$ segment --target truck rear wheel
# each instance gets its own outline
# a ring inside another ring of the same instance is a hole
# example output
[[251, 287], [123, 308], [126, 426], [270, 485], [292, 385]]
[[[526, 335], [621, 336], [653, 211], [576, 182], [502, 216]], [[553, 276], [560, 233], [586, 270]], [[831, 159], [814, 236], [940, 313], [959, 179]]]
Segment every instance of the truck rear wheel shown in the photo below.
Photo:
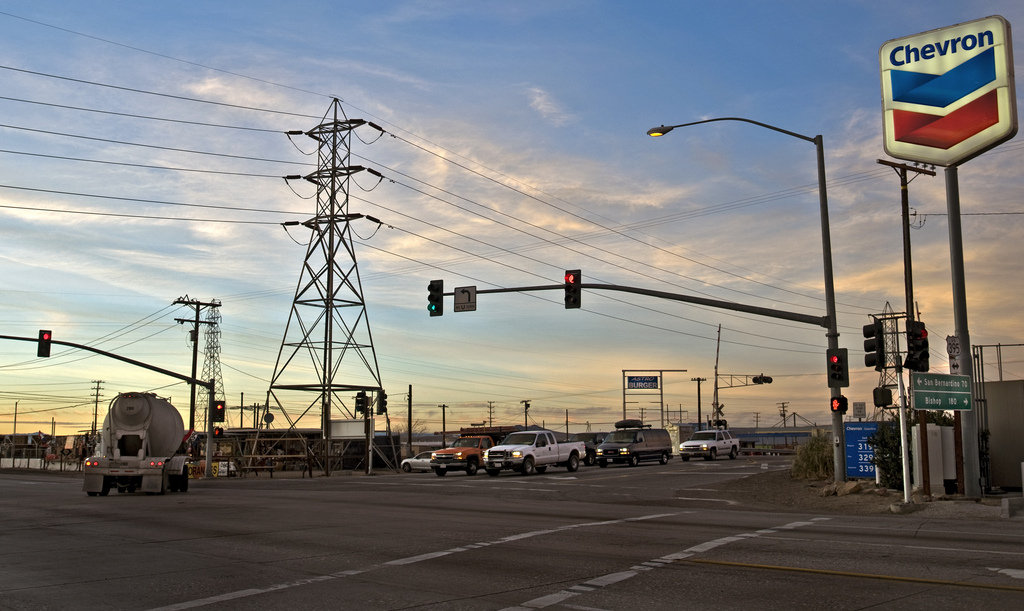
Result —
[[579, 457], [574, 454], [570, 456], [566, 466], [568, 472], [576, 472], [579, 468]]
[[734, 460], [737, 458], [738, 454], [738, 450], [737, 446], [733, 446], [730, 452], [729, 457], [729, 458]]
[[669, 461], [669, 456], [668, 452], [662, 452], [659, 463], [660, 462], [661, 465], [666, 465]]

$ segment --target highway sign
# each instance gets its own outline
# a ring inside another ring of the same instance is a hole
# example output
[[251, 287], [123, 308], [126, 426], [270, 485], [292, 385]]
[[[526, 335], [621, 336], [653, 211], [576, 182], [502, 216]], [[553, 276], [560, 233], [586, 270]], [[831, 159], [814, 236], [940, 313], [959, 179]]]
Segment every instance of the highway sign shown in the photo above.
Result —
[[476, 286], [470, 286], [468, 287], [456, 287], [453, 294], [454, 312], [476, 311]]
[[913, 372], [911, 376], [911, 387], [913, 391], [913, 408], [920, 410], [954, 410], [969, 411], [971, 407], [971, 386], [969, 376], [957, 375], [935, 374]]

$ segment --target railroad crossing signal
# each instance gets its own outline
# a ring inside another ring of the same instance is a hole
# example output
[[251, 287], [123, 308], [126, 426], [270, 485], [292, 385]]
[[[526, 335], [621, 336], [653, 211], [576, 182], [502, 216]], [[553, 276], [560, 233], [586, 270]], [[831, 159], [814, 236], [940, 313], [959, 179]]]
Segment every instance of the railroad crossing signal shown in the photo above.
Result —
[[443, 316], [443, 280], [432, 280], [428, 285], [428, 304], [427, 308], [431, 316]]
[[38, 336], [37, 357], [49, 357], [51, 349], [52, 332], [49, 330], [39, 330]]
[[848, 387], [850, 383], [847, 359], [848, 353], [846, 348], [827, 349], [828, 373], [829, 377], [828, 382], [828, 386], [832, 388]]
[[581, 307], [581, 270], [566, 270], [564, 278], [564, 303], [566, 309], [577, 309]]

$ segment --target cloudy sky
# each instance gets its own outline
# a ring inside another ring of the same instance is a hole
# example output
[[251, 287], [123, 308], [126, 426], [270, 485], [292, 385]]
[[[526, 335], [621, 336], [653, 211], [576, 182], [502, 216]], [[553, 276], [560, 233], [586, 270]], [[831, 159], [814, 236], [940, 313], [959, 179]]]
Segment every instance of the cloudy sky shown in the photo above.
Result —
[[[281, 178], [316, 170], [316, 142], [284, 132], [316, 128], [337, 98], [346, 118], [372, 121], [387, 133], [362, 126], [353, 131], [352, 162], [383, 174], [358, 173], [350, 186], [349, 212], [382, 220], [352, 222], [352, 238], [375, 354], [394, 418], [405, 420], [406, 393], [411, 385], [414, 417], [438, 431], [443, 403], [449, 429], [492, 418], [495, 425], [523, 422], [522, 400], [531, 400], [530, 422], [562, 429], [608, 429], [624, 412], [658, 422], [659, 395], [623, 394], [623, 372], [664, 371], [664, 400], [674, 419], [696, 420], [698, 377], [705, 416], [711, 401], [716, 360], [722, 376], [771, 375], [775, 383], [719, 391], [731, 426], [778, 425], [781, 406], [804, 422], [828, 423], [824, 328], [625, 293], [586, 289], [580, 310], [564, 310], [560, 291], [480, 294], [476, 312], [455, 312], [448, 296], [442, 318], [426, 313], [427, 282], [484, 289], [560, 284], [565, 269], [580, 268], [585, 282], [630, 286], [823, 316], [822, 250], [814, 145], [742, 122], [712, 122], [650, 139], [647, 128], [719, 117], [744, 117], [824, 140], [840, 344], [852, 353], [850, 400], [869, 402], [879, 374], [862, 366], [862, 326], [887, 306], [905, 312], [899, 182], [883, 151], [878, 48], [888, 40], [995, 14], [1024, 25], [1024, 5], [1015, 1], [940, 1], [927, 3], [829, 2], [275, 2], [77, 3], [0, 1], [0, 335], [27, 337], [51, 328], [57, 340], [89, 345], [184, 374], [191, 368], [190, 309], [173, 303], [180, 298], [219, 301], [222, 380], [234, 427], [240, 406], [264, 402], [275, 369], [311, 232], [298, 224], [316, 214], [315, 186]], [[1018, 137], [959, 168], [971, 341], [982, 345], [1022, 343], [1024, 147]], [[172, 378], [58, 345], [49, 359], [36, 359], [33, 343], [0, 340], [0, 431], [10, 432], [17, 402], [19, 431], [88, 429], [98, 385], [101, 407], [118, 392], [149, 389], [187, 409], [189, 388]], [[945, 337], [954, 333], [944, 179], [942, 169], [910, 183], [916, 307], [932, 335], [932, 371], [946, 372]], [[1005, 377], [1024, 375], [1019, 348], [1002, 351]], [[313, 412], [300, 424], [319, 426]]]

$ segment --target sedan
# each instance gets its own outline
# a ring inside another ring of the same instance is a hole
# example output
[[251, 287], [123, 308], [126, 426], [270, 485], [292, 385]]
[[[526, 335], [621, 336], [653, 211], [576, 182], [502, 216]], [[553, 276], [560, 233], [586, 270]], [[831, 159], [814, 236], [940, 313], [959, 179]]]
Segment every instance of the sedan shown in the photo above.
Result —
[[401, 467], [404, 472], [421, 471], [431, 471], [431, 450], [417, 454], [416, 456], [404, 459], [401, 463]]

